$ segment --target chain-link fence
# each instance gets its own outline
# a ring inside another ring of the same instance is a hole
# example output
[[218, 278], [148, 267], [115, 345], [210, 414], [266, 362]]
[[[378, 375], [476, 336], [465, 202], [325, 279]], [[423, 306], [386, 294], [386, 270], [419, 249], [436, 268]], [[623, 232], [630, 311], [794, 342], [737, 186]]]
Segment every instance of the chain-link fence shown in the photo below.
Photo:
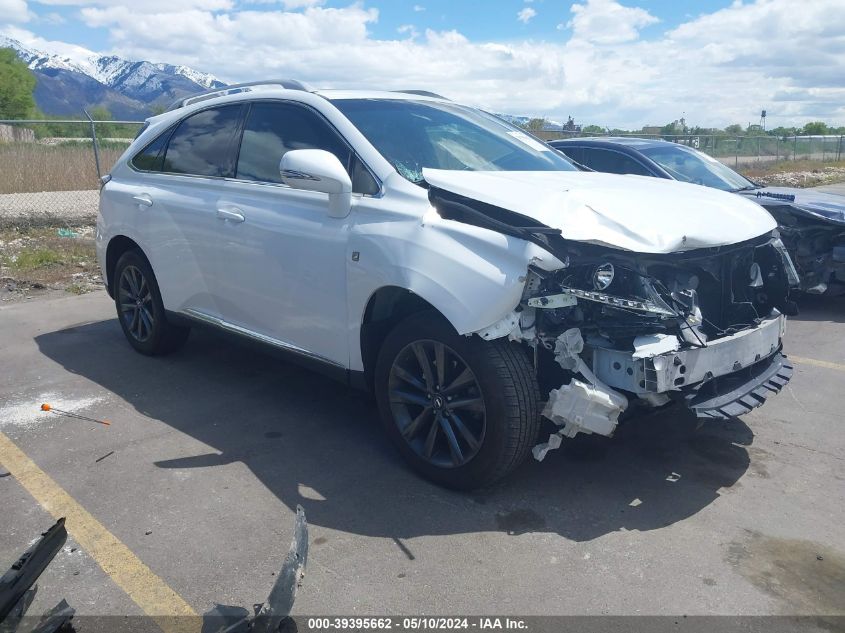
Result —
[[98, 199], [98, 160], [101, 173], [107, 173], [135, 136], [143, 123], [134, 121], [84, 121], [31, 120], [27, 121], [0, 121], [0, 227], [12, 225], [36, 226], [49, 224], [61, 226], [74, 226], [93, 223], [97, 213]]
[[603, 134], [548, 130], [533, 133], [545, 140], [553, 140], [577, 137], [625, 136], [668, 140], [698, 149], [729, 165], [740, 167], [748, 163], [793, 160], [840, 161], [845, 157], [845, 136], [840, 135], [779, 137], [766, 135], [750, 136], [707, 135], [687, 134], [683, 135], [629, 134]]
[[[0, 121], [0, 226], [52, 224], [62, 226], [73, 226], [93, 223], [97, 213], [98, 197], [98, 161], [101, 174], [107, 173], [143, 125], [141, 121], [81, 121], [31, 120], [27, 121]], [[741, 167], [755, 162], [805, 159], [823, 161], [841, 161], [845, 152], [845, 138], [841, 136], [792, 136], [662, 135], [630, 134], [637, 137], [662, 138], [694, 147], [732, 166]], [[546, 140], [588, 135], [577, 132], [543, 131], [535, 134]]]

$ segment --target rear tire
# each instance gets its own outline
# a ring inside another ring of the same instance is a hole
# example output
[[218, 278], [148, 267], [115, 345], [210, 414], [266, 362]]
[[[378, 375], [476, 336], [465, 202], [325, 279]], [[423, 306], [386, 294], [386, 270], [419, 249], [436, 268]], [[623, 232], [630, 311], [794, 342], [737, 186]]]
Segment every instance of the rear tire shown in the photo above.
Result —
[[190, 328], [171, 324], [167, 319], [156, 278], [146, 257], [136, 248], [124, 253], [119, 259], [115, 267], [113, 276], [114, 284], [113, 293], [119, 322], [128, 341], [136, 351], [146, 355], [162, 355], [175, 351], [185, 343], [190, 332]]
[[529, 454], [537, 440], [540, 422], [539, 390], [535, 374], [524, 348], [505, 340], [485, 341], [476, 336], [461, 336], [437, 312], [427, 311], [410, 316], [389, 333], [380, 350], [375, 373], [375, 390], [382, 421], [389, 435], [411, 467], [428, 479], [445, 487], [468, 490], [489, 485], [513, 471]]

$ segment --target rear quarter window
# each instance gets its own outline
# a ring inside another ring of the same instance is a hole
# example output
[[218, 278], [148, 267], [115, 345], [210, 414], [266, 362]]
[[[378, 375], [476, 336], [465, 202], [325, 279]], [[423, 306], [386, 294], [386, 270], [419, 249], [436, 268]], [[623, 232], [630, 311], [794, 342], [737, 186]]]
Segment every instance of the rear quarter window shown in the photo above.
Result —
[[169, 129], [160, 135], [132, 158], [131, 163], [134, 168], [143, 171], [161, 171], [166, 144], [172, 129]]

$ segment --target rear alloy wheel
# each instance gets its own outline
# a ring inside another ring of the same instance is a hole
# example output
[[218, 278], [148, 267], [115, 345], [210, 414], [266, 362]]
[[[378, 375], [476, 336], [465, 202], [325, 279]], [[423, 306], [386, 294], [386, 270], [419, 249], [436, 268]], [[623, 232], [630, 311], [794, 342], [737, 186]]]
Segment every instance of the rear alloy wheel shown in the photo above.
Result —
[[470, 489], [488, 485], [512, 471], [525, 459], [536, 442], [539, 428], [539, 392], [533, 369], [523, 347], [505, 340], [485, 341], [476, 336], [461, 336], [436, 312], [422, 312], [409, 317], [388, 334], [380, 350], [375, 375], [375, 390], [383, 424], [399, 450], [413, 468], [432, 481], [450, 488]]
[[148, 262], [139, 250], [131, 250], [124, 253], [117, 262], [112, 277], [114, 281], [113, 292], [118, 318], [122, 329], [128, 341], [136, 351], [148, 355], [162, 355], [174, 351], [183, 345], [189, 334], [189, 328], [175, 325], [169, 322], [166, 316], [156, 279]]
[[155, 320], [152, 310], [152, 297], [149, 284], [139, 269], [131, 264], [123, 268], [118, 284], [118, 304], [125, 331], [137, 342], [142, 343], [148, 341], [153, 331]]

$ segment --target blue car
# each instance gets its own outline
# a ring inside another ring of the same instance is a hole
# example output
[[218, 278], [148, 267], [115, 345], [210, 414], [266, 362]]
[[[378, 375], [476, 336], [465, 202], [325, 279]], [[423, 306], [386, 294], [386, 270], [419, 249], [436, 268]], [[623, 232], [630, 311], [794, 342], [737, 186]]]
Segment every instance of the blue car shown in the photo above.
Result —
[[768, 187], [756, 184], [712, 157], [690, 147], [662, 140], [625, 137], [603, 137], [598, 138], [577, 138], [554, 141], [548, 143], [580, 165], [595, 171], [656, 177], [697, 184], [732, 192], [753, 200], [766, 208], [777, 220], [782, 239], [799, 272], [802, 290], [811, 294], [845, 295], [845, 197], [792, 187]]

